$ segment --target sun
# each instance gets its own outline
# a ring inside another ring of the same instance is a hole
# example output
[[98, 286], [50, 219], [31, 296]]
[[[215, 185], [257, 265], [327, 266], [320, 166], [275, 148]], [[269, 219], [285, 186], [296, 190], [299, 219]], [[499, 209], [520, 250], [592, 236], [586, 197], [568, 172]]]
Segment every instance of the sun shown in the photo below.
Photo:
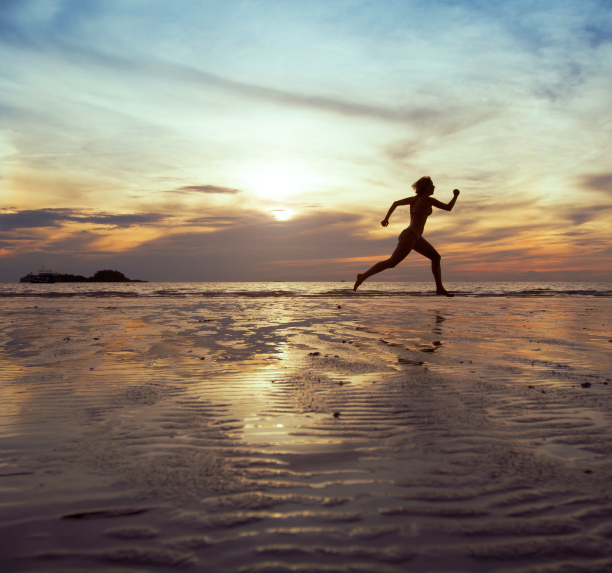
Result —
[[270, 212], [276, 220], [281, 221], [286, 221], [292, 218], [294, 214], [295, 214], [293, 210], [279, 207], [271, 209]]
[[300, 187], [300, 178], [295, 172], [283, 166], [270, 164], [259, 166], [250, 177], [250, 183], [252, 188], [258, 196], [264, 199], [276, 202], [277, 201], [281, 202], [298, 191]]

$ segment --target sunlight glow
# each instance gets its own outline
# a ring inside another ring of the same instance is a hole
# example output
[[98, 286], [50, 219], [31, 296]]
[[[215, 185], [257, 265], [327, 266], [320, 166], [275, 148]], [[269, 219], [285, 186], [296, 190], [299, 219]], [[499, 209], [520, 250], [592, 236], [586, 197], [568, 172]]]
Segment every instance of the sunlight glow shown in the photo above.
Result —
[[269, 164], [259, 167], [250, 177], [251, 188], [262, 198], [274, 200], [282, 200], [298, 191], [300, 187], [300, 179], [293, 171], [278, 165]]
[[270, 212], [274, 217], [276, 219], [280, 221], [285, 221], [291, 219], [295, 213], [295, 212], [289, 209], [282, 208], [278, 207], [270, 210]]

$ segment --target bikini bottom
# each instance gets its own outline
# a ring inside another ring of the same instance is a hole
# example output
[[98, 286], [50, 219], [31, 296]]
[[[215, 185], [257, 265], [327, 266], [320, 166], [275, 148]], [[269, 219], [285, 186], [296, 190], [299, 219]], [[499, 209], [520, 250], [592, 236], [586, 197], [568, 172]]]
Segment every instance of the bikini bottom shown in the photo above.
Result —
[[412, 235], [416, 238], [417, 242], [420, 238], [420, 235], [414, 230], [410, 228], [407, 228], [403, 231], [402, 231], [398, 238], [398, 242], [402, 242], [401, 241], [406, 239], [408, 234]]

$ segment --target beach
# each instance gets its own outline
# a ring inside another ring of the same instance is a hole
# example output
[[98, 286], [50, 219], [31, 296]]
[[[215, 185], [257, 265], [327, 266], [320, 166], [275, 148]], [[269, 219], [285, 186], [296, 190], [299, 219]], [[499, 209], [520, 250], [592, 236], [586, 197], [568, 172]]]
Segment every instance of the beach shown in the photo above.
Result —
[[431, 285], [395, 288], [367, 282], [354, 294], [348, 284], [291, 286], [281, 283], [208, 289], [164, 285], [4, 285], [0, 295], [0, 398], [0, 571], [59, 571], [156, 572], [182, 569], [221, 572], [507, 572], [552, 573], [612, 571], [612, 293], [598, 289], [473, 289], [451, 298], [431, 296]]

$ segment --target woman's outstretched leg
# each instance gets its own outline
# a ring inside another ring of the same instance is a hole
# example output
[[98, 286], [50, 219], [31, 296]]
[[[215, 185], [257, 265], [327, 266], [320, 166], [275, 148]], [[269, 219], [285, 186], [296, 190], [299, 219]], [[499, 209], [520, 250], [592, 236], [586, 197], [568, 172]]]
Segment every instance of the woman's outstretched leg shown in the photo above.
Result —
[[398, 264], [410, 253], [416, 242], [416, 237], [409, 232], [408, 238], [400, 241], [395, 250], [389, 259], [377, 263], [364, 273], [357, 275], [357, 279], [352, 290], [356, 291], [362, 283], [370, 277], [381, 272], [386, 269], [395, 267]]
[[444, 288], [441, 277], [441, 257], [435, 248], [423, 238], [421, 237], [414, 247], [414, 250], [432, 261], [432, 271], [436, 285], [436, 294], [451, 297], [455, 295], [449, 292]]

